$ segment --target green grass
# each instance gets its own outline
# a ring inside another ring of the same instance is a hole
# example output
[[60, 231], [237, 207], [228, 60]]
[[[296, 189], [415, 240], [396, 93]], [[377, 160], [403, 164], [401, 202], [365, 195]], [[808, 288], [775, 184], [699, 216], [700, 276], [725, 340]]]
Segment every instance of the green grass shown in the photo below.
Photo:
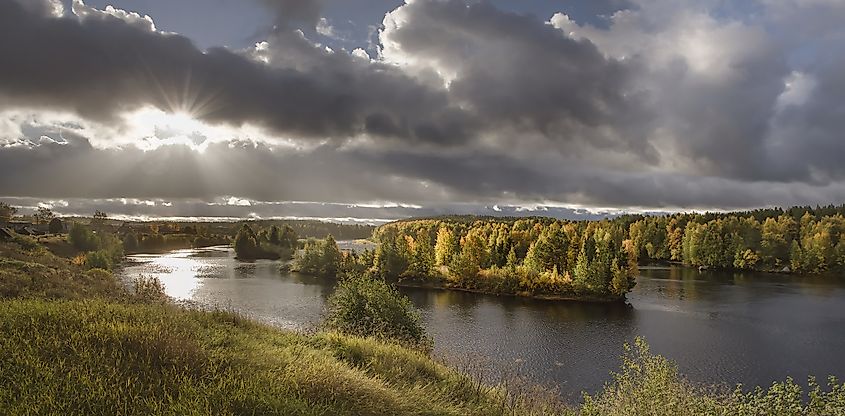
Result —
[[108, 271], [95, 269], [89, 270], [81, 265], [75, 265], [67, 259], [56, 256], [42, 245], [27, 237], [18, 236], [15, 241], [0, 244], [0, 298], [78, 299], [96, 297], [125, 298], [127, 294], [122, 285]]
[[[127, 304], [98, 300], [72, 301], [8, 300], [0, 302], [0, 385], [0, 408], [3, 414], [162, 414], [185, 415], [215, 414], [284, 415], [484, 415], [508, 413], [498, 389], [477, 391], [475, 382], [413, 350], [372, 340], [327, 333], [310, 336], [274, 329], [228, 313], [192, 311], [166, 304]], [[528, 409], [520, 409], [517, 414], [525, 414]]]

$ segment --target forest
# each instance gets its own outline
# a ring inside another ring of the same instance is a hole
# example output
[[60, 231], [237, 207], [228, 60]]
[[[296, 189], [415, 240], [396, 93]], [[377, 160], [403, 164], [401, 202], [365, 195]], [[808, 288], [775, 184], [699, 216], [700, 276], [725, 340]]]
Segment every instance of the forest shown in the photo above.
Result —
[[242, 260], [263, 259], [288, 259], [292, 256], [298, 245], [298, 237], [295, 231], [291, 227], [287, 226], [280, 227], [273, 225], [256, 233], [249, 224], [244, 223], [234, 239], [234, 248], [237, 258]]
[[752, 211], [725, 213], [679, 214], [652, 217], [636, 216], [623, 217], [615, 220], [627, 225], [629, 238], [640, 259], [648, 261], [672, 261], [702, 268], [709, 268], [817, 274], [845, 271], [845, 241], [842, 236], [845, 228], [845, 205], [831, 206], [822, 207], [795, 207], [788, 209], [764, 209]]
[[[845, 205], [822, 207], [799, 207], [723, 213], [681, 213], [657, 216], [627, 215], [600, 221], [571, 221], [540, 217], [508, 218], [460, 216], [404, 220], [383, 225], [373, 233], [376, 250], [358, 255], [347, 253], [339, 257], [327, 253], [323, 258], [337, 259], [338, 265], [327, 267], [342, 274], [344, 270], [358, 269], [388, 279], [397, 279], [406, 284], [441, 285], [452, 288], [489, 293], [542, 297], [610, 300], [623, 298], [634, 286], [637, 265], [659, 262], [675, 262], [698, 268], [749, 270], [803, 274], [819, 274], [845, 271]], [[310, 260], [320, 258], [319, 251], [334, 252], [312, 242]]]
[[546, 218], [502, 219], [486, 218], [470, 222], [462, 217], [457, 219], [443, 218], [400, 221], [382, 226], [373, 234], [377, 245], [373, 258], [373, 271], [385, 278], [399, 278], [404, 283], [430, 284], [436, 282], [451, 288], [490, 293], [539, 297], [611, 300], [622, 298], [634, 286], [637, 263], [637, 253], [621, 223], [612, 221], [574, 222]]
[[487, 293], [540, 297], [594, 300], [619, 300], [634, 286], [637, 262], [634, 249], [619, 223], [607, 221], [597, 222], [566, 222], [545, 218], [480, 220], [470, 223], [443, 219], [400, 220], [380, 227], [374, 232], [375, 249], [361, 252], [339, 251], [333, 238], [307, 241], [294, 262], [294, 270], [307, 274], [344, 278], [363, 274], [406, 285], [438, 286]]

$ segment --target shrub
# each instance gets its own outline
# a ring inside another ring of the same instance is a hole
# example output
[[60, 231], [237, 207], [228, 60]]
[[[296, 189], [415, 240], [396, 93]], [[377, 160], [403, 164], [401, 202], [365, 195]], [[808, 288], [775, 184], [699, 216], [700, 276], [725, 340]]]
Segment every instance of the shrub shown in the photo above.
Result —
[[131, 252], [137, 250], [139, 247], [139, 242], [137, 236], [132, 232], [126, 234], [123, 240], [123, 244], [124, 250]]
[[257, 237], [254, 231], [246, 224], [244, 224], [237, 234], [234, 243], [234, 248], [236, 255], [239, 259], [253, 259], [257, 258], [258, 246]]
[[111, 256], [108, 251], [104, 250], [99, 250], [86, 253], [84, 257], [84, 264], [86, 268], [93, 269], [98, 269], [111, 270], [114, 264], [113, 264]]
[[674, 363], [661, 356], [651, 354], [648, 346], [643, 339], [638, 337], [633, 347], [625, 343], [621, 372], [613, 374], [614, 382], [605, 386], [604, 390], [595, 397], [585, 394], [582, 412], [584, 416], [597, 415], [679, 415], [720, 414], [716, 412], [720, 403], [713, 397], [699, 391], [680, 376]]
[[34, 252], [45, 252], [46, 250], [43, 245], [39, 244], [37, 240], [31, 237], [14, 233], [12, 234], [13, 238], [12, 241], [18, 245], [23, 250]]
[[432, 341], [427, 337], [418, 312], [411, 303], [409, 299], [381, 280], [364, 277], [357, 277], [342, 281], [328, 300], [328, 311], [323, 323], [325, 329], [351, 335], [395, 341], [407, 346], [427, 351], [432, 348]]
[[621, 371], [614, 375], [614, 380], [595, 396], [585, 395], [580, 415], [726, 415], [749, 416], [800, 416], [845, 415], [845, 387], [834, 376], [828, 379], [828, 390], [823, 390], [813, 377], [809, 379], [809, 401], [804, 401], [804, 390], [790, 378], [782, 382], [775, 382], [767, 389], [759, 387], [745, 393], [739, 385], [732, 394], [722, 393], [712, 387], [695, 386], [678, 374], [676, 365], [664, 357], [651, 354], [644, 340], [638, 337], [633, 347], [626, 344]]
[[160, 303], [166, 303], [169, 299], [165, 292], [164, 286], [158, 278], [149, 276], [143, 276], [143, 275], [136, 278], [133, 282], [135, 298], [143, 302]]
[[85, 251], [96, 250], [98, 245], [97, 239], [90, 229], [78, 223], [74, 223], [69, 232], [68, 236], [68, 240], [71, 245], [78, 250]]

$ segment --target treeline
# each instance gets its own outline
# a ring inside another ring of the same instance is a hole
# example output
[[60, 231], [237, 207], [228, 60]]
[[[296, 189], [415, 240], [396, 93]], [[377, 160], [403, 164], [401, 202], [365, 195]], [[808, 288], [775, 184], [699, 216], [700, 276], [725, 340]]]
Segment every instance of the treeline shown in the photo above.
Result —
[[[258, 220], [248, 222], [257, 229], [268, 229], [273, 226], [282, 228], [287, 227], [291, 228], [296, 234], [302, 238], [309, 238], [324, 239], [331, 234], [335, 239], [344, 240], [365, 239], [371, 236], [376, 227], [370, 225], [333, 223], [314, 220]], [[236, 231], [240, 231], [239, 227]]]
[[771, 209], [731, 213], [682, 214], [654, 217], [629, 217], [617, 219], [620, 223], [629, 223], [629, 237], [640, 259], [663, 261], [675, 261], [697, 267], [805, 273], [845, 272], [845, 206], [812, 207], [796, 207], [785, 210]]
[[201, 234], [193, 233], [171, 234], [148, 233], [140, 234], [131, 231], [124, 234], [122, 239], [126, 253], [154, 252], [190, 248], [198, 248], [219, 245], [227, 245], [231, 243], [231, 239], [228, 235], [214, 234]]
[[243, 224], [236, 236], [234, 242], [234, 248], [236, 255], [240, 259], [289, 259], [293, 254], [297, 247], [298, 239], [297, 233], [289, 226], [280, 227], [273, 225], [268, 228], [262, 229], [257, 233], [247, 224]]
[[311, 241], [297, 258], [296, 268], [305, 273], [334, 277], [364, 274], [416, 284], [440, 284], [453, 288], [492, 293], [541, 297], [615, 299], [623, 297], [635, 284], [636, 267], [639, 262], [674, 261], [697, 267], [805, 273], [845, 272], [845, 210], [844, 206], [767, 209], [728, 213], [693, 213], [658, 216], [628, 215], [601, 221], [571, 221], [540, 217], [506, 218], [461, 216], [406, 220], [383, 225], [373, 233], [376, 250], [359, 253], [340, 252], [331, 237], [328, 241]]
[[529, 218], [515, 220], [451, 221], [447, 219], [429, 219], [402, 221], [384, 225], [373, 233], [377, 248], [359, 253], [339, 251], [332, 236], [324, 240], [310, 240], [296, 258], [295, 270], [303, 273], [331, 277], [345, 277], [363, 274], [393, 281], [399, 280], [406, 284], [443, 285], [447, 287], [489, 293], [543, 297], [609, 300], [622, 298], [634, 286], [637, 260], [631, 242], [626, 240], [626, 230], [615, 222], [568, 222], [545, 218]]
[[621, 298], [634, 286], [637, 260], [636, 252], [627, 237], [627, 230], [618, 222], [607, 221], [581, 222], [560, 221], [548, 218], [498, 219], [492, 218], [470, 222], [461, 217], [457, 221], [447, 218], [400, 221], [381, 226], [374, 235], [377, 245], [373, 258], [372, 270], [385, 278], [395, 278], [423, 283], [439, 282], [449, 287], [491, 293], [543, 297], [588, 298], [607, 300]]

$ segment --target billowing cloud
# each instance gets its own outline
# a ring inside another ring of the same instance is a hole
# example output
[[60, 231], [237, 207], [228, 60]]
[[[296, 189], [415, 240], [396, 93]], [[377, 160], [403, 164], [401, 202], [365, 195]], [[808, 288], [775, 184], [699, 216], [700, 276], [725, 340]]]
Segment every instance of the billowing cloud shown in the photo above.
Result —
[[273, 210], [301, 217], [303, 206], [284, 202], [309, 201], [322, 217], [337, 217], [348, 211], [371, 219], [454, 211], [503, 215], [551, 208], [551, 215], [578, 216], [583, 207], [602, 207], [606, 211], [693, 208], [729, 208], [841, 202], [845, 194], [845, 30], [838, 24], [845, 15], [843, 3], [825, 0], [756, 1], [740, 6], [716, 0], [692, 1], [635, 0], [613, 3], [613, 15], [574, 19], [565, 10], [543, 17], [500, 8], [488, 1], [414, 0], [387, 12], [376, 36], [377, 54], [328, 47], [312, 40], [307, 33], [332, 37], [322, 1], [258, 0], [276, 16], [275, 28], [251, 49], [198, 49], [189, 38], [156, 30], [152, 17], [115, 8], [97, 9], [76, 0], [68, 11], [52, 0], [0, 2], [0, 196], [70, 201], [167, 201], [171, 204], [137, 204], [141, 213], [272, 216]]
[[85, 12], [78, 16], [55, 18], [29, 12], [14, 1], [4, 0], [0, 2], [0, 56], [9, 57], [0, 68], [0, 97], [16, 106], [70, 110], [85, 118], [116, 123], [122, 114], [150, 105], [166, 111], [185, 111], [206, 122], [235, 125], [250, 124], [261, 126], [281, 136], [342, 140], [362, 134], [426, 141], [446, 142], [466, 139], [468, 124], [460, 109], [451, 107], [445, 92], [427, 88], [391, 66], [356, 59], [349, 55], [327, 51], [309, 43], [295, 31], [279, 32], [270, 43], [270, 50], [276, 42], [285, 48], [295, 49], [300, 61], [279, 59], [268, 65], [240, 53], [220, 48], [200, 51], [186, 38], [176, 35], [157, 33], [108, 13]]

